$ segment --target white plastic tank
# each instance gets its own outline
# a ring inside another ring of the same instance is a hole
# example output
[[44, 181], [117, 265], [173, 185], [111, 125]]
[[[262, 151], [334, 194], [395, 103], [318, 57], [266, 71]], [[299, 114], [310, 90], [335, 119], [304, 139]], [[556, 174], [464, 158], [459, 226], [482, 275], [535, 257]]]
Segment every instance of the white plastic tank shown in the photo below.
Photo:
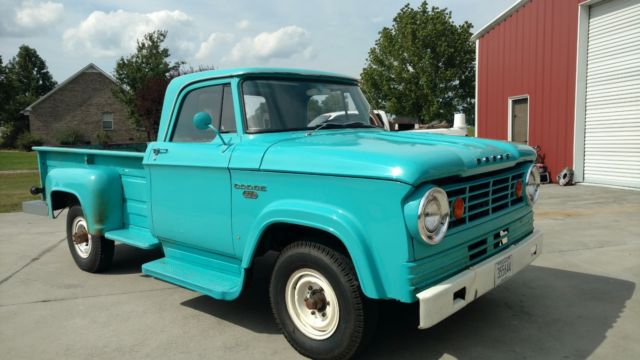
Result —
[[455, 113], [454, 116], [453, 128], [460, 129], [466, 129], [466, 117], [464, 113]]

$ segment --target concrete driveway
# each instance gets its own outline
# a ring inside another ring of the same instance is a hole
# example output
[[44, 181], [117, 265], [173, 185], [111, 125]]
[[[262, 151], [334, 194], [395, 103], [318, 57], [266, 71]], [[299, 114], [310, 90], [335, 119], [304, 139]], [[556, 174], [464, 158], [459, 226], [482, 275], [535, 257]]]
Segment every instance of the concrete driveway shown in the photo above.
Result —
[[[640, 276], [640, 192], [586, 186], [562, 187], [547, 185], [536, 208], [536, 226], [545, 232], [545, 249], [534, 265], [432, 329], [422, 331], [416, 330], [417, 310], [415, 306], [392, 303], [383, 304], [378, 332], [363, 358], [387, 359], [391, 358], [530, 359], [627, 359], [640, 358], [640, 297], [636, 289]], [[0, 358], [130, 359], [149, 358], [186, 359], [209, 358], [229, 359], [300, 358], [279, 333], [271, 315], [267, 299], [266, 279], [272, 259], [263, 259], [260, 267], [264, 270], [237, 302], [219, 301], [140, 275], [140, 265], [160, 256], [160, 252], [145, 252], [123, 245], [118, 245], [112, 270], [105, 274], [90, 274], [78, 270], [73, 262], [64, 239], [65, 219], [54, 220], [18, 213], [0, 215]]]

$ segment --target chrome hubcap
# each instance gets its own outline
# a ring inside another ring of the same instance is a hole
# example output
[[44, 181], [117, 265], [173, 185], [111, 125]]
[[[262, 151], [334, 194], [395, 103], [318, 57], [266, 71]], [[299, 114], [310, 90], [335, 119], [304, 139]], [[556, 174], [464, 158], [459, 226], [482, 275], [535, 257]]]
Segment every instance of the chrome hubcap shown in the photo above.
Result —
[[76, 252], [79, 256], [83, 258], [87, 258], [90, 254], [91, 250], [91, 235], [88, 233], [87, 228], [86, 220], [82, 217], [78, 217], [73, 221], [72, 228], [72, 239], [74, 243], [74, 247]]
[[318, 272], [312, 269], [305, 268], [296, 271], [290, 277], [287, 283], [286, 288], [285, 300], [288, 313], [297, 328], [308, 337], [317, 340], [322, 340], [331, 336], [337, 328], [339, 321], [339, 306], [335, 292], [325, 277]]

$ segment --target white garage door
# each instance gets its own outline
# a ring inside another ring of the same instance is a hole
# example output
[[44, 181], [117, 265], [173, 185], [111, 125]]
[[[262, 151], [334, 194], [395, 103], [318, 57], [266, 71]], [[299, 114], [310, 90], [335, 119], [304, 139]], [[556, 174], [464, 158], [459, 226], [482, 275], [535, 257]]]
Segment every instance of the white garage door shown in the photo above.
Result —
[[610, 0], [591, 6], [590, 13], [588, 41], [584, 165], [584, 181], [588, 183], [615, 185], [640, 188], [640, 0]]

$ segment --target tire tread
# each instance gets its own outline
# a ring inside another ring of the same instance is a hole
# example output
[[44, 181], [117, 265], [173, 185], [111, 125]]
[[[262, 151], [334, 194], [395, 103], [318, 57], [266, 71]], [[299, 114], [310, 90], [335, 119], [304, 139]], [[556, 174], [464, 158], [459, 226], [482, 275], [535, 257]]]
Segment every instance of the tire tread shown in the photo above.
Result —
[[291, 338], [280, 321], [274, 303], [273, 292], [270, 292], [270, 297], [272, 312], [277, 323], [290, 345], [297, 351], [303, 355], [321, 359], [348, 359], [359, 353], [366, 344], [374, 331], [375, 323], [375, 311], [370, 308], [374, 306], [371, 300], [367, 299], [361, 291], [360, 284], [357, 278], [353, 264], [349, 258], [342, 254], [318, 242], [304, 240], [292, 243], [283, 249], [278, 259], [300, 252], [313, 256], [317, 256], [324, 257], [329, 263], [335, 267], [338, 272], [344, 279], [353, 302], [353, 309], [355, 314], [359, 314], [359, 316], [355, 316], [354, 325], [348, 346], [339, 353], [329, 357], [315, 357], [297, 344], [295, 340]]
[[113, 241], [107, 239], [102, 236], [95, 236], [91, 237], [95, 240], [92, 244], [92, 252], [87, 259], [80, 258], [76, 252], [71, 235], [71, 228], [73, 220], [79, 216], [85, 217], [81, 205], [74, 205], [69, 208], [67, 216], [67, 239], [69, 248], [76, 265], [82, 270], [92, 273], [97, 273], [106, 271], [110, 267], [113, 258], [115, 245]]

